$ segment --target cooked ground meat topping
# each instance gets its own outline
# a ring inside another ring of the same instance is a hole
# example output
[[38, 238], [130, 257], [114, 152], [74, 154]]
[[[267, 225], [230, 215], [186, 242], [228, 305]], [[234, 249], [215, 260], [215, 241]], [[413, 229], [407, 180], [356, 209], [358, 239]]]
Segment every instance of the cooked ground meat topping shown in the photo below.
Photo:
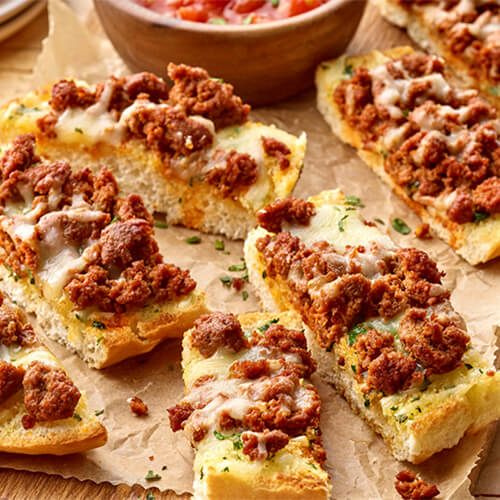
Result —
[[412, 471], [405, 469], [398, 473], [396, 477], [395, 486], [396, 489], [403, 499], [408, 500], [429, 500], [439, 495], [439, 490], [435, 485], [431, 485], [420, 479], [418, 479], [417, 475]]
[[310, 202], [293, 197], [278, 200], [268, 205], [256, 215], [260, 226], [271, 232], [280, 233], [283, 222], [292, 223], [297, 223], [303, 225], [308, 225], [311, 217], [315, 214], [314, 205]]
[[[133, 194], [124, 199], [118, 198], [118, 187], [112, 173], [104, 167], [96, 176], [86, 169], [73, 173], [69, 163], [40, 161], [33, 166], [35, 143], [34, 136], [20, 136], [2, 160], [3, 172], [9, 172], [0, 185], [0, 203], [3, 208], [0, 236], [3, 247], [7, 250], [4, 264], [10, 266], [15, 276], [27, 276], [34, 285], [41, 276], [42, 285], [51, 278], [44, 270], [48, 260], [63, 252], [72, 254], [74, 270], [65, 274], [64, 268], [58, 270], [65, 279], [61, 284], [76, 308], [81, 310], [93, 306], [105, 312], [124, 312], [133, 307], [143, 306], [151, 301], [159, 302], [176, 300], [190, 293], [197, 285], [188, 272], [170, 264], [164, 263], [153, 235], [153, 220], [138, 195]], [[17, 227], [28, 228], [19, 233]], [[12, 213], [13, 207], [23, 208]], [[77, 268], [73, 261], [80, 262]]]
[[22, 388], [23, 379], [26, 371], [21, 367], [17, 367], [5, 361], [1, 360], [0, 363], [0, 403], [2, 403], [15, 393]]
[[131, 410], [134, 414], [138, 416], [142, 416], [147, 415], [148, 411], [148, 407], [147, 406], [141, 399], [136, 396], [129, 398], [127, 401]]
[[291, 151], [286, 144], [274, 138], [270, 137], [261, 137], [262, 142], [264, 150], [267, 155], [276, 157], [281, 170], [284, 170], [288, 168], [290, 164], [288, 157], [291, 153]]
[[[304, 322], [315, 334], [319, 344], [328, 351], [343, 338], [354, 348], [358, 364], [344, 368], [353, 371], [357, 380], [367, 391], [374, 390], [389, 395], [420, 383], [425, 375], [448, 372], [461, 365], [463, 355], [470, 340], [459, 317], [454, 312], [449, 302], [450, 293], [440, 284], [443, 274], [425, 252], [412, 248], [385, 248], [373, 241], [365, 246], [347, 246], [344, 252], [337, 252], [333, 246], [325, 241], [314, 242], [309, 248], [300, 239], [285, 231], [258, 239], [256, 245], [265, 266], [265, 272], [268, 277], [281, 280], [286, 284], [290, 302], [301, 314]], [[372, 318], [378, 318], [396, 324], [388, 331], [380, 331], [369, 325]], [[398, 333], [400, 341], [395, 342]]]
[[198, 349], [204, 357], [218, 356], [221, 349], [229, 348], [241, 355], [228, 366], [228, 377], [201, 376], [191, 385], [189, 393], [183, 401], [168, 410], [172, 431], [183, 429], [194, 444], [213, 433], [217, 439], [226, 439], [226, 435], [237, 436], [241, 443], [235, 449], [240, 449], [252, 460], [262, 460], [277, 452], [288, 444], [290, 438], [306, 434], [310, 440], [309, 453], [322, 464], [325, 458], [319, 432], [320, 398], [315, 388], [304, 380], [314, 372], [316, 366], [307, 351], [306, 340], [302, 332], [285, 328], [274, 320], [251, 332], [246, 341], [238, 320], [232, 314], [214, 313], [199, 319], [191, 335], [192, 346]]
[[335, 90], [333, 98], [344, 119], [361, 134], [366, 146], [383, 154], [385, 158], [385, 170], [397, 184], [404, 188], [409, 197], [422, 204], [432, 206], [452, 221], [461, 224], [481, 220], [491, 214], [500, 213], [500, 143], [498, 135], [498, 121], [496, 109], [480, 98], [474, 90], [461, 91], [450, 85], [441, 60], [436, 57], [416, 53], [387, 62], [371, 70], [361, 67], [356, 69], [352, 78], [341, 83]]
[[23, 385], [25, 393], [24, 398], [25, 405], [28, 412], [36, 421], [48, 421], [72, 417], [76, 406], [80, 398], [80, 392], [62, 369], [50, 367], [38, 361], [34, 361], [28, 366], [23, 381]]
[[0, 342], [4, 345], [8, 346], [16, 343], [22, 346], [32, 345], [35, 340], [35, 336], [32, 325], [28, 323], [25, 315], [21, 309], [17, 307], [12, 307], [5, 303], [2, 303], [4, 298], [0, 296], [1, 301], [0, 310]]

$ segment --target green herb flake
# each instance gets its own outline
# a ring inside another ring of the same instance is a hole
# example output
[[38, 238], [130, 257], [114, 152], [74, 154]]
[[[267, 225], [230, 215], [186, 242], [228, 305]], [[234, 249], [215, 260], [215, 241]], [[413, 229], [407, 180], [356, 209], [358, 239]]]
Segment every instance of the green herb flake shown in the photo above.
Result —
[[93, 321], [92, 326], [95, 328], [102, 329], [106, 329], [106, 325], [103, 323], [99, 321]]
[[311, 462], [307, 462], [307, 466], [308, 465], [314, 469], [317, 470], [317, 466]]
[[76, 412], [73, 414], [73, 418], [78, 421], [82, 421], [82, 417], [77, 413]]
[[258, 328], [259, 331], [263, 333], [268, 330], [268, 329], [271, 325], [272, 324], [278, 323], [279, 319], [277, 318], [275, 318], [271, 320]]
[[102, 410], [97, 410], [95, 411], [95, 415], [98, 416], [102, 415], [104, 413], [104, 409], [100, 409]]
[[344, 67], [343, 74], [344, 75], [349, 76], [347, 77], [352, 78], [354, 72], [353, 67], [352, 65], [348, 65]]
[[355, 196], [346, 196], [346, 204], [353, 206], [361, 207], [365, 207], [364, 206], [362, 203], [360, 198]]
[[79, 255], [83, 255], [82, 254], [84, 250], [82, 247], [79, 247], [78, 250]]
[[385, 225], [385, 223], [382, 219], [378, 218], [375, 218], [374, 221], [381, 225]]
[[352, 372], [353, 371], [356, 375], [357, 371], [356, 365], [351, 365]]
[[344, 232], [345, 231], [344, 226], [344, 221], [348, 218], [349, 214], [344, 214], [346, 215], [342, 216], [338, 223], [338, 227], [340, 232]]
[[395, 415], [395, 418], [398, 423], [403, 423], [408, 420], [408, 416], [405, 414], [397, 414], [399, 415]]
[[160, 221], [155, 221], [154, 224], [155, 227], [164, 229], [168, 228], [168, 224], [165, 223]]
[[190, 187], [193, 187], [194, 182], [194, 178], [192, 177], [190, 177], [189, 184]]
[[77, 320], [82, 322], [84, 321], [80, 315], [76, 313], [75, 312], [75, 316]]
[[16, 111], [16, 114], [21, 115], [23, 115], [27, 113], [35, 112], [39, 112], [41, 111], [39, 108], [35, 107], [28, 107], [23, 104], [20, 104]]
[[411, 231], [410, 227], [401, 219], [399, 218], [394, 218], [391, 223], [392, 226], [394, 230], [404, 235], [408, 235]]
[[473, 369], [473, 366], [472, 365], [468, 363], [464, 363], [464, 366], [469, 370]]
[[225, 467], [224, 467], [222, 471], [225, 472], [229, 472], [229, 467], [227, 466]]
[[220, 280], [224, 286], [229, 287], [227, 288], [231, 287], [232, 283], [232, 277], [226, 276], [222, 276], [224, 277], [220, 277]]
[[264, 280], [267, 276], [267, 273], [265, 269], [262, 273], [262, 277]]
[[246, 269], [246, 265], [247, 264], [243, 263], [238, 265], [233, 265], [229, 266], [228, 270], [232, 272], [236, 272], [245, 271]]
[[216, 239], [214, 245], [216, 250], [221, 251], [222, 251], [225, 249], [225, 245], [223, 240], [220, 240]]
[[[209, 20], [210, 25], [211, 24], [218, 25], [226, 25], [227, 23], [227, 21], [223, 18], [213, 18]], [[215, 78], [214, 79], [218, 81], [221, 79]]]
[[160, 480], [161, 478], [161, 476], [160, 475], [155, 473], [151, 470], [148, 470], [148, 471], [145, 477], [145, 480], [149, 481]]
[[364, 401], [364, 405], [367, 409], [370, 405], [370, 401], [369, 399], [365, 399]]
[[498, 96], [500, 95], [500, 89], [497, 87], [490, 86], [488, 89], [488, 91], [491, 95]]
[[119, 220], [117, 216], [115, 215], [110, 222], [110, 225], [118, 221]]
[[387, 150], [383, 149], [382, 149], [379, 151], [380, 153], [383, 157], [385, 160], [388, 156], [388, 154]]
[[35, 284], [35, 280], [30, 269], [27, 270], [27, 271], [29, 278], [30, 284]]
[[200, 480], [202, 480], [204, 476], [204, 472], [202, 467], [200, 471]]
[[243, 25], [247, 25], [252, 24], [253, 15], [250, 15], [243, 19], [243, 20], [241, 24]]
[[420, 396], [417, 396], [413, 398], [410, 402], [414, 402], [420, 400]]
[[97, 346], [98, 345], [102, 342], [103, 338], [103, 336], [102, 336], [98, 338], [96, 342]]
[[243, 448], [243, 443], [241, 439], [241, 433], [239, 433], [236, 440], [234, 441], [233, 442], [233, 447], [235, 451], [237, 451]]
[[393, 411], [397, 411], [398, 409], [398, 407], [396, 406], [394, 406], [390, 408], [392, 412]]
[[248, 292], [246, 291], [242, 291], [242, 297], [243, 301], [246, 301], [248, 298]]
[[201, 242], [201, 238], [197, 236], [193, 236], [188, 238], [184, 241], [189, 244], [198, 244]]
[[366, 334], [367, 330], [367, 329], [359, 325], [355, 325], [348, 333], [349, 338], [348, 343], [348, 344], [352, 346], [355, 342], [358, 336], [364, 334]]
[[148, 492], [146, 496], [146, 500], [155, 500], [155, 498], [153, 494], [154, 493]]
[[277, 8], [279, 6], [280, 2], [280, 0], [270, 0], [271, 4], [274, 8]]
[[409, 110], [407, 109], [403, 109], [405, 110], [402, 110], [403, 115], [406, 117], [408, 117], [409, 113]]
[[474, 216], [474, 222], [480, 222], [488, 218], [490, 214], [488, 213], [479, 211], [475, 211]]
[[76, 128], [74, 129], [75, 131], [76, 132], [80, 134], [84, 134], [83, 130], [80, 128]]

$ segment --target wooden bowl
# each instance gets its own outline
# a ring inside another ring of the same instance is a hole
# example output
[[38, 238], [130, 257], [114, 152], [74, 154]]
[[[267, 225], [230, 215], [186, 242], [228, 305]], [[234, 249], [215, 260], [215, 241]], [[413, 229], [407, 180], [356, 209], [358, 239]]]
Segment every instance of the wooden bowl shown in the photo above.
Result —
[[136, 4], [129, 0], [94, 0], [95, 7], [105, 30], [116, 50], [133, 71], [149, 71], [167, 79], [166, 67], [169, 62], [182, 63], [205, 68], [212, 76], [221, 78], [234, 85], [236, 93], [252, 105], [264, 105], [291, 97], [312, 86], [314, 70], [320, 62], [340, 54], [344, 51], [357, 28], [365, 7], [366, 0], [330, 0], [321, 6], [306, 13], [288, 19], [253, 25], [219, 25], [191, 22], [160, 15]]

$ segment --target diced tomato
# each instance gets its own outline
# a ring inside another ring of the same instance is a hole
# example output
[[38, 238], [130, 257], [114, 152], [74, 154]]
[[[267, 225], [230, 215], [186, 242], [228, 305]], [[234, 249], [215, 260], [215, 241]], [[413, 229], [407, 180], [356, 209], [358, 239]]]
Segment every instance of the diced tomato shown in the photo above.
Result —
[[266, 0], [237, 0], [231, 9], [238, 13], [243, 14], [250, 13], [266, 4]]
[[322, 3], [318, 0], [290, 0], [289, 4], [290, 6], [289, 15], [290, 17], [298, 15], [309, 11], [319, 6]]
[[207, 22], [208, 18], [207, 12], [195, 7], [182, 7], [177, 10], [177, 14], [179, 18], [184, 20], [196, 22], [203, 22], [201, 23]]

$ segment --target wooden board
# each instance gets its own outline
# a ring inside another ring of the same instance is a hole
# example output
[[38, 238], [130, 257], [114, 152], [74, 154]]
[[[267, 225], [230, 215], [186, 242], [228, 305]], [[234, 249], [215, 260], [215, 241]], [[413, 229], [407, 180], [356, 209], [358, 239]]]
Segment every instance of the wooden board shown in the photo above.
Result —
[[[81, 482], [75, 479], [65, 479], [40, 473], [34, 473], [0, 469], [0, 500], [52, 500], [56, 499], [87, 500], [177, 500], [189, 499], [190, 495], [178, 496], [170, 492], [160, 492], [154, 488], [146, 490], [139, 486], [130, 487], [125, 485], [115, 486], [105, 483], [98, 485], [90, 481]], [[41, 47], [41, 42], [47, 33], [47, 20], [45, 13], [18, 33], [0, 45], [0, 101], [22, 92], [23, 85], [29, 77], [30, 73]], [[361, 24], [348, 49], [350, 53], [366, 52], [375, 48], [382, 49], [404, 44], [412, 44], [406, 35], [383, 20], [374, 7], [368, 6]], [[489, 492], [487, 498], [500, 498], [495, 492]], [[487, 499], [477, 494], [478, 499]]]

